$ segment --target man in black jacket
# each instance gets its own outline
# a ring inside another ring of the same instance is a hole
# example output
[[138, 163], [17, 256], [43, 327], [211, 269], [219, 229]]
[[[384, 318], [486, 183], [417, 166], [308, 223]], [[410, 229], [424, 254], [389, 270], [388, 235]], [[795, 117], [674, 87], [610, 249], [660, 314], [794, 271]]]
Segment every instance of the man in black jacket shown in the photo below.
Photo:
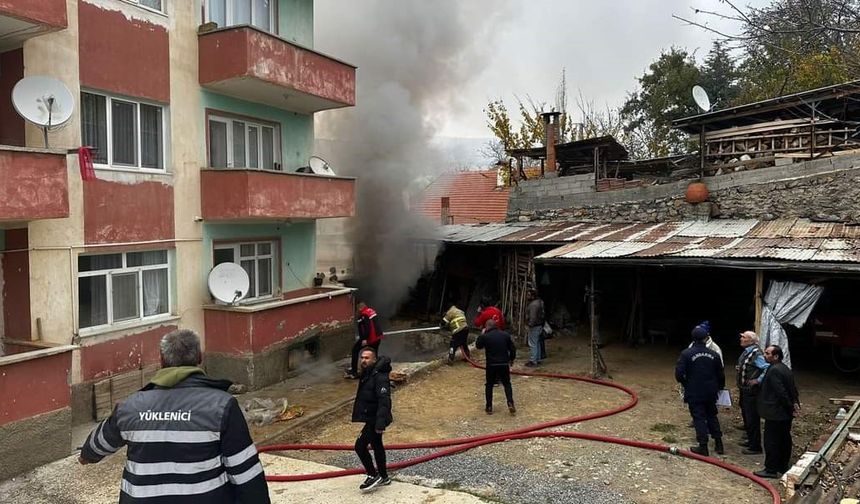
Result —
[[770, 366], [764, 376], [758, 398], [758, 412], [761, 418], [765, 420], [763, 443], [765, 452], [765, 468], [753, 474], [766, 478], [777, 478], [778, 474], [788, 471], [792, 448], [791, 426], [793, 418], [800, 412], [799, 397], [791, 370], [782, 362], [783, 352], [780, 346], [772, 345], [765, 349], [764, 356]]
[[485, 322], [485, 332], [479, 336], [476, 342], [476, 348], [485, 349], [486, 361], [485, 367], [486, 373], [485, 393], [486, 401], [485, 412], [491, 415], [493, 411], [493, 388], [497, 380], [501, 382], [504, 388], [509, 412], [513, 415], [516, 411], [514, 403], [510, 375], [510, 367], [516, 358], [516, 349], [510, 334], [498, 329], [495, 321], [491, 319]]
[[725, 387], [725, 377], [722, 362], [718, 354], [704, 345], [708, 335], [707, 330], [697, 325], [692, 332], [693, 345], [682, 352], [676, 365], [675, 379], [684, 386], [684, 398], [688, 405], [694, 424], [698, 446], [690, 447], [690, 451], [708, 457], [708, 435], [714, 438], [716, 454], [724, 454], [720, 425], [717, 416], [716, 400], [719, 391]]
[[[363, 347], [359, 354], [360, 377], [353, 409], [352, 421], [365, 423], [355, 445], [355, 449], [368, 475], [359, 488], [363, 491], [369, 491], [378, 486], [390, 485], [391, 481], [387, 474], [386, 457], [382, 436], [386, 427], [392, 423], [390, 378], [391, 362], [389, 358], [384, 356], [377, 358], [376, 350], [371, 347]], [[367, 445], [372, 446], [376, 462], [375, 468]]]
[[93, 430], [83, 445], [79, 459], [81, 464], [97, 463], [127, 444], [127, 459], [123, 473], [119, 500], [121, 504], [153, 503], [190, 504], [268, 504], [270, 500], [262, 466], [237, 400], [225, 391], [230, 387], [230, 381], [209, 379], [198, 366], [202, 362], [199, 337], [191, 330], [177, 330], [163, 337], [160, 344], [162, 368], [145, 387], [114, 408], [113, 413]]

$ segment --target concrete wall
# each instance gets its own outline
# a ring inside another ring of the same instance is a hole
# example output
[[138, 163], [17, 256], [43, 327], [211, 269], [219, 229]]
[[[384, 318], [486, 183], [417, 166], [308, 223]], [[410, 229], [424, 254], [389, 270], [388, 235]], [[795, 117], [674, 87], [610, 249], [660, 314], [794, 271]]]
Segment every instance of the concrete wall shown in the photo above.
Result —
[[[860, 221], [860, 212], [854, 203], [860, 195], [856, 177], [860, 176], [860, 156], [845, 156], [708, 177], [703, 180], [709, 188], [712, 217], [735, 218], [748, 218], [805, 217], [814, 219], [856, 223]], [[568, 184], [564, 179], [577, 177], [563, 177], [558, 179], [545, 179], [526, 182], [513, 192], [509, 208], [509, 220], [555, 219], [568, 218], [601, 220], [654, 222], [695, 217], [699, 211], [693, 206], [685, 203], [684, 194], [689, 181], [680, 181], [667, 184], [603, 192], [579, 192], [580, 183], [576, 180]]]
[[71, 409], [67, 407], [59, 410], [35, 416], [0, 426], [0, 482], [39, 466], [69, 455], [71, 446]]

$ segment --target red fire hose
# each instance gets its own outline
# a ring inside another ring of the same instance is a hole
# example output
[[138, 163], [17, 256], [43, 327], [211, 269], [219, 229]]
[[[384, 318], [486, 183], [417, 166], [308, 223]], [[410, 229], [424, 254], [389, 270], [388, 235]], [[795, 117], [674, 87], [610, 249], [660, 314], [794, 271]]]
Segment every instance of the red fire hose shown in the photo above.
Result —
[[[435, 459], [467, 451], [480, 446], [516, 439], [525, 439], [539, 437], [562, 438], [574, 438], [622, 445], [678, 455], [710, 464], [744, 477], [750, 480], [769, 492], [774, 504], [782, 502], [777, 491], [765, 480], [744, 469], [714, 458], [706, 457], [687, 451], [661, 444], [588, 433], [547, 431], [545, 429], [567, 425], [609, 416], [631, 409], [638, 403], [637, 393], [621, 384], [576, 375], [553, 373], [528, 372], [512, 370], [511, 374], [525, 376], [542, 377], [580, 381], [613, 388], [623, 391], [629, 396], [629, 400], [624, 404], [615, 408], [531, 425], [514, 430], [478, 436], [400, 444], [387, 445], [386, 449], [393, 450], [432, 448], [445, 448], [429, 454], [389, 464], [388, 468], [396, 470], [420, 464]], [[275, 482], [286, 482], [303, 481], [332, 478], [351, 475], [364, 474], [364, 468], [355, 468], [313, 474], [293, 475], [267, 475], [265, 480]], [[352, 451], [355, 447], [351, 444], [277, 444], [257, 448], [259, 452], [307, 450], [322, 451]], [[483, 367], [470, 359], [470, 365], [483, 370]]]

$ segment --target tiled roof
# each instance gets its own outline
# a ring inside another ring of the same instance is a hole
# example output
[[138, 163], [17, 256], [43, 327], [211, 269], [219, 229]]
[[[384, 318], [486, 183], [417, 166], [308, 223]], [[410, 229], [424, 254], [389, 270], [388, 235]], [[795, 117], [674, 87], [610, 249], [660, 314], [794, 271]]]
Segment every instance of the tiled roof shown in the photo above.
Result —
[[427, 187], [411, 208], [438, 223], [441, 218], [441, 197], [450, 197], [450, 214], [455, 224], [498, 223], [505, 221], [508, 207], [509, 189], [496, 187], [497, 170], [485, 171], [468, 171], [443, 174]]

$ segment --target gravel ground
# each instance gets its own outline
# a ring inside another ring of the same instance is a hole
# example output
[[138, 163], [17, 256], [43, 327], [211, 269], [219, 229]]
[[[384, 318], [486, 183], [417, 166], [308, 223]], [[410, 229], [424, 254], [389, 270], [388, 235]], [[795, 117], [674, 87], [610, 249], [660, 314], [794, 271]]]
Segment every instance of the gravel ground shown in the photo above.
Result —
[[[432, 487], [441, 487], [468, 492], [494, 501], [512, 504], [555, 504], [566, 503], [599, 504], [613, 504], [634, 502], [615, 492], [610, 491], [601, 483], [585, 483], [574, 481], [568, 473], [574, 465], [570, 461], [550, 460], [546, 463], [547, 471], [535, 471], [514, 463], [499, 463], [499, 457], [507, 454], [507, 459], [511, 458], [511, 449], [531, 449], [534, 443], [530, 441], [516, 442], [515, 447], [508, 443], [473, 450], [467, 453], [436, 459], [420, 465], [396, 471], [393, 475], [397, 480]], [[400, 450], [388, 452], [389, 463], [419, 456], [432, 452], [432, 450]], [[359, 462], [354, 454], [341, 454], [329, 458], [326, 463], [342, 467], [354, 467]]]

